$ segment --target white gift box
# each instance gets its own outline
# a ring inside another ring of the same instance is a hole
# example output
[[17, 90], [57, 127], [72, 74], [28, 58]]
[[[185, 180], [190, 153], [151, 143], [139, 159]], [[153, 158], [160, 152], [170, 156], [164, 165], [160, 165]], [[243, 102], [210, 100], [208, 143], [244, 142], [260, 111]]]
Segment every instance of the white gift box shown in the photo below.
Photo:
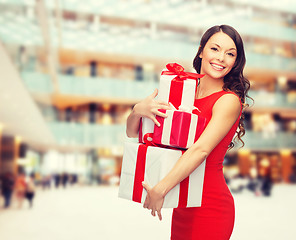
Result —
[[[153, 187], [162, 179], [165, 177], [174, 166], [182, 154], [182, 150], [178, 150], [156, 147], [138, 143], [125, 143], [121, 174], [118, 197], [138, 202], [144, 203], [147, 194], [145, 190], [140, 187], [143, 180], [149, 185]], [[205, 166], [205, 160], [191, 175], [168, 192], [164, 199], [163, 208], [192, 207], [197, 207], [201, 206]], [[142, 149], [146, 147], [145, 158], [139, 157], [139, 150], [142, 144]], [[137, 175], [139, 167], [143, 169], [142, 178]], [[139, 199], [134, 199], [136, 194]], [[138, 161], [142, 161], [139, 165]]]
[[[162, 71], [162, 74], [160, 77], [159, 89], [158, 94], [158, 100], [164, 101], [168, 103], [171, 102], [174, 106], [175, 108], [179, 108], [179, 106], [183, 106], [189, 107], [194, 106], [195, 97], [196, 91], [196, 85], [197, 81], [193, 79], [188, 79], [181, 81], [175, 78], [179, 75], [163, 75], [163, 73], [167, 71], [167, 69], [166, 69]], [[180, 103], [179, 105], [175, 103], [177, 102]]]
[[[197, 79], [190, 79], [190, 78], [183, 80], [180, 79], [177, 74], [173, 75], [166, 75], [169, 71], [168, 69], [164, 69], [161, 74], [160, 78], [158, 94], [157, 99], [165, 102], [170, 103], [176, 108], [187, 108], [191, 109], [194, 105], [196, 90]], [[142, 118], [142, 119], [139, 131], [139, 142], [144, 143], [143, 137], [148, 133], [153, 133], [154, 129], [154, 122], [150, 119], [146, 118]]]

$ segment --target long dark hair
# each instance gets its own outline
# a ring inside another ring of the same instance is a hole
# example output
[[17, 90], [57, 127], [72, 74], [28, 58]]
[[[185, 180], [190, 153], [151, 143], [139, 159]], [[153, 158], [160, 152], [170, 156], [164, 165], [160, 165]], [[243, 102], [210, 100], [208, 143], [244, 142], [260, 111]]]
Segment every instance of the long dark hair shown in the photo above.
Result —
[[[237, 50], [237, 57], [234, 65], [230, 72], [224, 77], [224, 81], [223, 90], [226, 91], [231, 91], [238, 95], [240, 99], [243, 106], [243, 109], [249, 105], [246, 102], [246, 97], [251, 98], [247, 94], [250, 88], [250, 83], [248, 79], [243, 76], [243, 71], [246, 61], [244, 49], [243, 42], [239, 34], [233, 27], [226, 25], [219, 25], [221, 26], [216, 25], [208, 29], [201, 38], [200, 45], [199, 49], [195, 57], [193, 62], [193, 66], [198, 73], [200, 73], [202, 60], [199, 56], [202, 52], [206, 44], [211, 36], [221, 31], [229, 36], [234, 42], [236, 46]], [[239, 122], [237, 134], [236, 139], [237, 137], [244, 147], [244, 143], [241, 138], [245, 135], [244, 120], [244, 115], [242, 112]], [[231, 142], [228, 148], [232, 148], [235, 143]]]

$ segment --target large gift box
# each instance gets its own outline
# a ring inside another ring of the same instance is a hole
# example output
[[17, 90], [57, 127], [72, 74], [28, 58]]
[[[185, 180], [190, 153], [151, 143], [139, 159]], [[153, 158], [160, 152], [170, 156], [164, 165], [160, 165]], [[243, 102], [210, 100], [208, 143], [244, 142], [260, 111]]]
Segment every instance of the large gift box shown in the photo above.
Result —
[[[159, 181], [165, 177], [174, 166], [182, 154], [181, 150], [162, 148], [139, 143], [125, 143], [119, 190], [119, 197], [141, 203], [144, 203], [147, 194], [145, 190], [142, 186], [142, 181], [144, 181], [152, 187], [154, 187]], [[174, 208], [197, 207], [201, 206], [203, 186], [205, 166], [205, 160], [198, 168], [196, 168], [190, 175], [168, 192], [168, 193], [165, 197], [163, 205], [164, 208]]]
[[160, 122], [160, 127], [155, 126], [153, 136], [153, 142], [157, 144], [165, 145], [180, 148], [188, 148], [195, 143], [202, 133], [205, 127], [206, 120], [204, 117], [188, 112], [177, 110], [158, 110], [167, 114], [167, 118], [156, 116], [156, 119]]
[[[194, 104], [196, 89], [196, 85], [200, 78], [204, 76], [203, 74], [199, 74], [188, 72], [184, 72], [184, 68], [180, 65], [176, 63], [171, 63], [166, 65], [166, 69], [163, 70], [160, 77], [160, 80], [158, 96], [158, 100], [164, 101], [172, 104], [177, 110], [180, 106], [190, 108], [195, 105]], [[154, 122], [150, 119], [146, 118], [142, 118], [140, 123], [139, 134], [139, 142], [143, 143], [143, 136], [148, 133], [153, 133], [154, 129]]]

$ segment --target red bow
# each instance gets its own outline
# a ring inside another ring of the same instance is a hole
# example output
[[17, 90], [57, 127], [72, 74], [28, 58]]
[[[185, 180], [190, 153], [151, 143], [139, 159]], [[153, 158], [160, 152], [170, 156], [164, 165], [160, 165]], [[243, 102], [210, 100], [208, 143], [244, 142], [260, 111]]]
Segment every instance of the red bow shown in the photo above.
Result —
[[159, 146], [157, 145], [156, 144], [152, 142], [153, 137], [153, 133], [146, 133], [144, 136], [143, 141], [146, 145], [147, 146]]
[[180, 65], [176, 63], [170, 63], [166, 65], [166, 68], [170, 71], [163, 71], [162, 74], [167, 75], [178, 75], [178, 76], [181, 80], [185, 80], [189, 78], [190, 79], [194, 79], [198, 80], [198, 78], [200, 78], [204, 76], [204, 74], [200, 74], [187, 72], [184, 72], [184, 68]]

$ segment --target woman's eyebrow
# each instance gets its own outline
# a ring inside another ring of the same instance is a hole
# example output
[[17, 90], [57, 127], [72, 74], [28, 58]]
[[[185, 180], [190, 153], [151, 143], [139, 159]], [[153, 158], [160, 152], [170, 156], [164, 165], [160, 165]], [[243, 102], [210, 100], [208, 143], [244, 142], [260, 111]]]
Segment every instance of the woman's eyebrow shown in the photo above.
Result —
[[[238, 50], [235, 48], [232, 48], [228, 49], [228, 51], [231, 50], [236, 50], [234, 51]], [[222, 48], [216, 43], [212, 43], [215, 45], [220, 48]]]

